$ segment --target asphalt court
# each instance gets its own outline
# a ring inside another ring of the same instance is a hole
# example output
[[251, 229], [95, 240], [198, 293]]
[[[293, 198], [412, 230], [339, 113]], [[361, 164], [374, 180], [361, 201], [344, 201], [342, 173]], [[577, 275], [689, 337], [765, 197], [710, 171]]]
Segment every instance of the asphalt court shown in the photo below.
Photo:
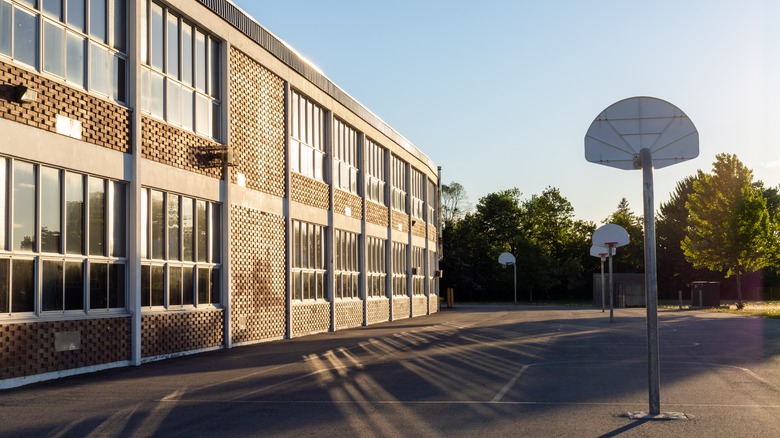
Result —
[[631, 419], [626, 414], [649, 410], [645, 309], [617, 309], [612, 323], [607, 312], [592, 308], [517, 306], [460, 306], [430, 316], [289, 340], [257, 344], [49, 381], [0, 392], [1, 436], [487, 436], [780, 436], [780, 320], [690, 311], [659, 311], [661, 412], [683, 414], [672, 420]]

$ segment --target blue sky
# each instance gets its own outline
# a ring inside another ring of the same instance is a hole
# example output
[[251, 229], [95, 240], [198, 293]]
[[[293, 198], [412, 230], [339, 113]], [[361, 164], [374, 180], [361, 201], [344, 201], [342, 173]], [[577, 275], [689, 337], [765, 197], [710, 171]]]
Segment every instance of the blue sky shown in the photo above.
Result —
[[769, 187], [780, 185], [780, 25], [780, 2], [770, 0], [654, 1], [398, 0], [380, 2], [351, 0], [239, 1], [235, 3], [322, 70], [327, 77], [399, 132], [443, 168], [443, 183], [458, 182], [464, 186], [473, 205], [486, 194], [517, 186], [526, 198], [555, 186], [573, 205], [576, 218], [602, 223], [624, 196], [637, 214], [642, 214], [642, 179], [640, 171], [625, 171], [585, 162], [583, 138], [593, 119], [610, 104], [632, 96], [651, 96], [669, 101], [689, 115], [701, 135], [699, 158], [655, 171], [655, 204], [667, 201], [677, 182], [700, 169], [710, 172], [716, 153], [735, 153]]

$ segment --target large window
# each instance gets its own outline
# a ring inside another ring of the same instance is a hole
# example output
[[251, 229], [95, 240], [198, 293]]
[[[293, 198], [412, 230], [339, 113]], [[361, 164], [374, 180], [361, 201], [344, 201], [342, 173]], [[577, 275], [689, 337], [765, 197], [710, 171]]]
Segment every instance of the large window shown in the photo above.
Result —
[[428, 180], [427, 185], [427, 217], [426, 219], [428, 223], [435, 226], [436, 225], [437, 217], [436, 213], [437, 207], [438, 198], [437, 193], [437, 187], [433, 181]]
[[145, 308], [164, 308], [177, 310], [186, 307], [206, 307], [220, 304], [221, 231], [220, 204], [178, 194], [143, 188], [142, 193], [142, 267], [141, 306]]
[[411, 215], [418, 219], [424, 219], [424, 196], [426, 188], [425, 185], [426, 178], [422, 173], [417, 170], [412, 168], [411, 173]]
[[373, 237], [367, 237], [366, 242], [367, 280], [367, 296], [372, 297], [386, 297], [386, 288], [385, 284], [387, 272], [386, 263], [386, 240]]
[[385, 184], [386, 180], [385, 175], [385, 149], [368, 138], [366, 142], [366, 169], [365, 188], [366, 198], [372, 201], [385, 205]]
[[[67, 312], [89, 313], [125, 308], [126, 222], [126, 185], [120, 182], [13, 159], [0, 157], [0, 314], [34, 313], [38, 315]], [[14, 225], [7, 228], [8, 221]]]
[[325, 228], [319, 225], [297, 221], [293, 221], [292, 264], [292, 300], [323, 300], [328, 298], [325, 285]]
[[406, 253], [408, 244], [393, 242], [392, 245], [392, 270], [393, 274], [392, 279], [392, 296], [403, 296], [407, 295], [407, 264]]
[[292, 171], [297, 172], [312, 178], [324, 181], [325, 177], [323, 172], [325, 153], [324, 130], [325, 111], [311, 100], [293, 90], [291, 99], [290, 164]]
[[126, 67], [127, 63], [126, 46], [126, 19], [127, 15], [126, 0], [60, 0], [18, 1], [0, 0], [0, 54], [10, 57], [15, 61], [57, 77], [70, 84], [95, 92], [119, 102], [126, 102]]
[[412, 293], [416, 295], [424, 294], [425, 282], [425, 264], [426, 260], [424, 248], [412, 246], [412, 261], [411, 271], [412, 279]]
[[406, 213], [407, 211], [406, 205], [407, 195], [406, 168], [406, 163], [402, 160], [395, 156], [392, 156], [391, 161], [391, 182], [391, 207], [396, 210]]
[[334, 154], [333, 175], [334, 185], [340, 189], [357, 195], [358, 194], [358, 135], [357, 131], [340, 120], [336, 118], [334, 129], [335, 136], [334, 147]]
[[334, 258], [335, 280], [335, 293], [337, 298], [359, 298], [359, 286], [360, 270], [358, 264], [359, 235], [341, 230], [336, 230], [334, 238]]
[[202, 29], [160, 4], [143, 0], [141, 54], [143, 68], [141, 74], [142, 111], [193, 132], [216, 139], [220, 138], [220, 101], [221, 97], [220, 42]]

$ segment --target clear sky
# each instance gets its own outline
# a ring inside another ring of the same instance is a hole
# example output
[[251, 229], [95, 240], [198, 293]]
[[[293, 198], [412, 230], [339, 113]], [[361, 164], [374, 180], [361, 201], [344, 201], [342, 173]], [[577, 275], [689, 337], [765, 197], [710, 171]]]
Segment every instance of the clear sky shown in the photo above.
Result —
[[332, 81], [400, 133], [443, 168], [443, 183], [458, 182], [464, 186], [473, 205], [484, 195], [517, 186], [526, 198], [555, 186], [572, 204], [577, 218], [601, 223], [625, 196], [634, 212], [642, 215], [642, 171], [626, 171], [590, 163], [584, 160], [584, 136], [593, 119], [611, 103], [634, 96], [651, 96], [669, 101], [687, 114], [700, 132], [699, 158], [655, 171], [655, 204], [667, 201], [677, 182], [700, 169], [710, 172], [716, 153], [735, 153], [769, 188], [780, 185], [780, 4], [775, 0], [530, 1], [524, 0], [402, 0], [382, 1], [360, 0], [234, 0], [242, 9], [318, 67]]

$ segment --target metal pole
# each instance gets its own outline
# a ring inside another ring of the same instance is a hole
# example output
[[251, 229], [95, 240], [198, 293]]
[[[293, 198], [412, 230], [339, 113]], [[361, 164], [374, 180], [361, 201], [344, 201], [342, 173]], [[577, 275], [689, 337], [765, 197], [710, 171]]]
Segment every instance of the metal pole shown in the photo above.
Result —
[[657, 280], [655, 242], [653, 181], [653, 165], [651, 151], [645, 147], [640, 152], [643, 176], [645, 247], [645, 274], [647, 321], [648, 351], [648, 374], [649, 406], [651, 415], [660, 415], [660, 398], [659, 347], [657, 313]]
[[606, 288], [604, 273], [604, 264], [605, 258], [603, 255], [600, 257], [601, 261], [601, 296], [602, 312], [606, 311], [605, 310], [605, 286]]
[[612, 262], [613, 244], [608, 244], [609, 258], [609, 288], [610, 310], [610, 322], [614, 322], [613, 315], [613, 307], [614, 303], [613, 294], [613, 283]]
[[517, 305], [517, 289], [516, 270], [516, 261], [514, 264], [513, 262], [514, 280], [514, 304]]

